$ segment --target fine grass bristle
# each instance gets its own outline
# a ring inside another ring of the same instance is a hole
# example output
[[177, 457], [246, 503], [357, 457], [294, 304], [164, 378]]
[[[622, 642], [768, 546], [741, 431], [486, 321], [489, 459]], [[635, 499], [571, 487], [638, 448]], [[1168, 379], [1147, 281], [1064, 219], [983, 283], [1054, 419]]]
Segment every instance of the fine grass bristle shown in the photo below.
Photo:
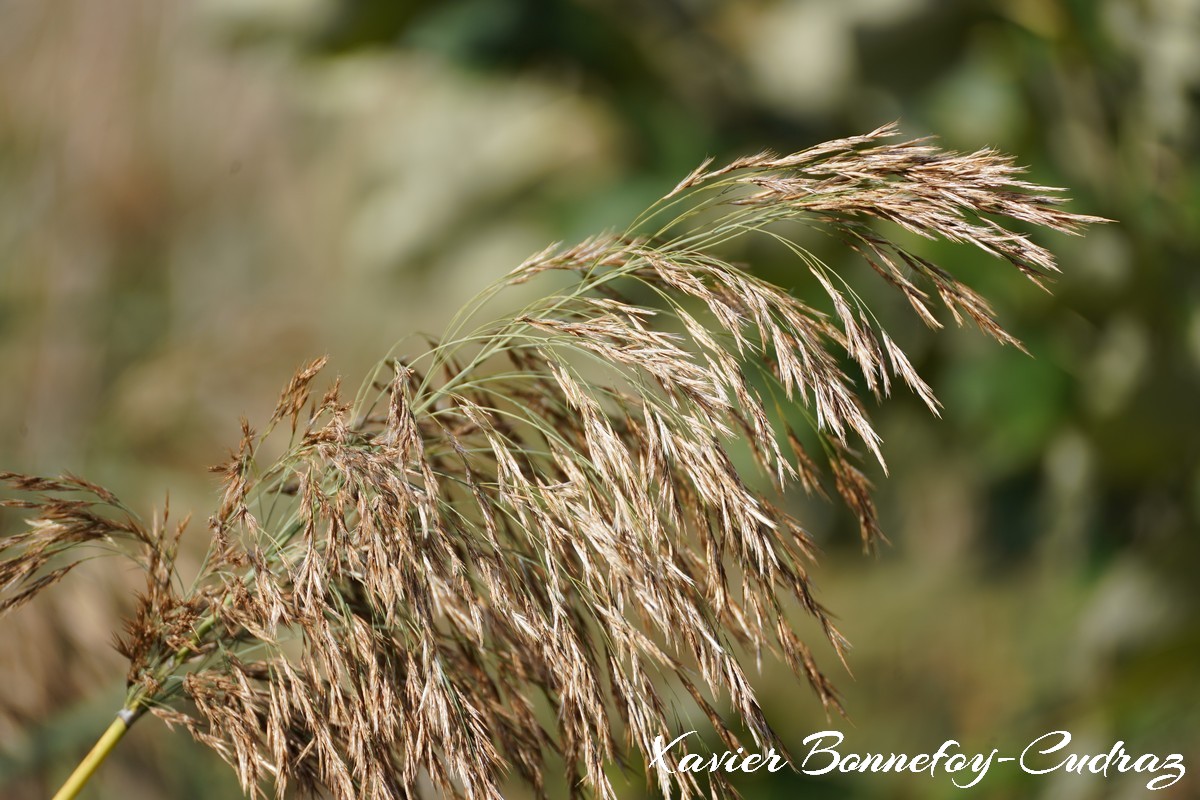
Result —
[[[745, 653], [773, 652], [811, 685], [828, 712], [840, 711], [837, 693], [787, 619], [796, 604], [812, 617], [843, 660], [845, 642], [809, 586], [814, 550], [810, 535], [737, 468], [730, 444], [740, 439], [779, 493], [794, 486], [839, 496], [857, 519], [868, 547], [882, 536], [856, 448], [883, 462], [879, 438], [858, 395], [856, 379], [878, 398], [902, 382], [937, 414], [933, 392], [841, 276], [774, 226], [783, 220], [813, 225], [839, 238], [906, 298], [926, 324], [939, 327], [936, 302], [1002, 342], [1012, 343], [984, 299], [940, 268], [882, 236], [871, 223], [885, 219], [919, 235], [975, 245], [1039, 282], [1056, 269], [1052, 255], [1000, 220], [1071, 232], [1100, 219], [1063, 211], [1053, 189], [1022, 182], [1012, 160], [987, 149], [962, 156], [921, 141], [893, 143], [891, 126], [783, 157], [767, 153], [693, 172], [627, 231], [543, 251], [480, 296], [426, 352], [383, 361], [351, 403], [334, 387], [314, 395], [324, 358], [307, 365], [291, 380], [261, 435], [243, 423], [243, 439], [223, 466], [220, 504], [207, 523], [211, 545], [199, 575], [184, 587], [174, 569], [183, 524], [143, 523], [103, 489], [71, 476], [56, 480], [2, 474], [33, 517], [27, 530], [0, 540], [0, 612], [15, 608], [64, 576], [96, 544], [128, 555], [146, 571], [147, 586], [117, 646], [130, 662], [127, 708], [181, 725], [233, 765], [247, 794], [326, 793], [340, 800], [412, 797], [428, 784], [447, 797], [500, 798], [503, 782], [517, 776], [546, 797], [549, 765], [563, 765], [572, 793], [616, 797], [606, 769], [630, 747], [650, 762], [655, 738], [675, 739], [673, 700], [681, 687], [732, 749], [744, 729], [756, 745], [783, 751], [747, 673]], [[745, 236], [769, 236], [787, 245], [833, 303], [830, 316], [717, 256], [719, 244]], [[568, 285], [512, 314], [479, 323], [497, 292], [551, 271], [569, 274]], [[711, 787], [676, 769], [684, 749], [660, 759], [647, 776], [667, 798], [734, 792], [716, 772]], [[805, 409], [812, 430], [796, 432], [773, 411], [784, 396]], [[256, 458], [268, 436], [286, 440], [285, 453], [269, 464]]]

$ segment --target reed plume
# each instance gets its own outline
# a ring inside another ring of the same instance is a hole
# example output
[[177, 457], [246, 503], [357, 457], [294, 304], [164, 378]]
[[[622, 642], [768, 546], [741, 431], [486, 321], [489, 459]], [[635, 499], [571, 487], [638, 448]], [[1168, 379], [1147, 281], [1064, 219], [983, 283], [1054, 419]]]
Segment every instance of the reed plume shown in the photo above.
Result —
[[[956, 155], [924, 140], [897, 142], [890, 126], [788, 155], [761, 154], [693, 172], [627, 230], [536, 254], [464, 309], [441, 340], [407, 358], [387, 357], [353, 398], [314, 388], [325, 359], [313, 361], [294, 375], [260, 434], [244, 422], [241, 443], [222, 466], [219, 505], [206, 524], [211, 545], [197, 577], [184, 583], [174, 561], [186, 523], [144, 522], [105, 489], [73, 476], [51, 479], [3, 474], [31, 518], [26, 529], [0, 540], [0, 611], [12, 610], [56, 582], [96, 548], [133, 558], [148, 579], [117, 646], [130, 663], [126, 704], [110, 735], [113, 741], [146, 710], [186, 730], [233, 765], [247, 794], [325, 793], [337, 799], [413, 797], [429, 786], [446, 798], [500, 798], [503, 781], [516, 776], [545, 797], [549, 770], [562, 768], [572, 795], [616, 797], [606, 769], [629, 749], [650, 761], [656, 736], [673, 740], [671, 690], [681, 687], [732, 750], [742, 730], [761, 748], [785, 749], [770, 726], [746, 667], [764, 651], [783, 659], [831, 711], [839, 708], [836, 691], [788, 620], [796, 607], [812, 616], [840, 656], [845, 642], [809, 586], [815, 548], [808, 532], [768, 498], [793, 486], [838, 496], [855, 515], [868, 546], [881, 536], [858, 449], [882, 461], [880, 443], [846, 365], [853, 362], [866, 390], [880, 397], [904, 383], [936, 414], [938, 402], [900, 349], [841, 275], [787, 237], [785, 222], [813, 226], [842, 240], [936, 328], [938, 303], [1002, 342], [1017, 343], [998, 325], [987, 302], [952, 275], [880, 234], [874, 221], [983, 249], [1039, 282], [1056, 270], [1052, 254], [999, 220], [1071, 233], [1098, 219], [1063, 211], [1056, 190], [1024, 182], [1012, 160], [991, 150]], [[790, 248], [833, 305], [827, 315], [718, 256], [725, 241], [767, 236]], [[647, 769], [664, 798], [733, 791], [717, 773], [711, 788], [676, 770], [681, 749]], [[504, 288], [538, 279], [553, 287], [517, 313], [488, 318], [493, 298]], [[793, 431], [783, 407], [802, 407], [810, 428]], [[773, 492], [754, 490], [753, 469], [770, 476]], [[267, 440], [280, 440], [281, 457], [263, 459]]]

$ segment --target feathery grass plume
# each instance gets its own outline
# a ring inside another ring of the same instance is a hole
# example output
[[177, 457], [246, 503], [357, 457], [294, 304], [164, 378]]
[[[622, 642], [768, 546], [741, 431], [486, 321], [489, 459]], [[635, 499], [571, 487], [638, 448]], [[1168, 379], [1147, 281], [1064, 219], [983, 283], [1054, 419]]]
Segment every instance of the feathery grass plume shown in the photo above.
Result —
[[[2, 477], [29, 499], [6, 501], [34, 511], [29, 529], [0, 541], [0, 608], [11, 609], [64, 576], [92, 544], [127, 554], [146, 570], [147, 587], [117, 646], [130, 661], [128, 698], [114, 737], [146, 710], [186, 729], [233, 765], [247, 794], [323, 791], [338, 799], [412, 797], [428, 785], [447, 797], [496, 798], [511, 772], [545, 796], [547, 770], [563, 767], [573, 795], [616, 796], [605, 770], [630, 746], [651, 761], [656, 737], [674, 738], [669, 687], [683, 687], [731, 749], [743, 728], [758, 746], [782, 750], [746, 672], [746, 656], [772, 651], [812, 686], [827, 710], [839, 709], [835, 691], [786, 619], [795, 603], [815, 619], [840, 656], [845, 643], [809, 587], [814, 545], [802, 525], [749, 486], [729, 449], [740, 438], [780, 492], [794, 484], [819, 493], [828, 482], [858, 518], [867, 545], [880, 537], [868, 482], [854, 460], [860, 446], [882, 461], [877, 436], [841, 359], [848, 356], [876, 397], [906, 383], [936, 414], [938, 401], [842, 276], [779, 233], [778, 221], [809, 223], [841, 238], [935, 327], [934, 301], [1003, 342], [1016, 343], [998, 326], [986, 301], [946, 272], [877, 233], [871, 220], [885, 219], [923, 236], [968, 243], [1002, 258], [1036, 281], [1056, 269], [1051, 253], [997, 222], [998, 218], [1071, 233], [1098, 219], [1063, 211], [1053, 189], [1022, 182], [1012, 160], [988, 149], [961, 156], [920, 140], [895, 143], [891, 126], [789, 155], [759, 154], [716, 169], [702, 165], [625, 232], [547, 250], [526, 261], [461, 312], [445, 337], [414, 358], [384, 360], [350, 403], [336, 384], [318, 398], [312, 386], [325, 360], [308, 364], [291, 380], [261, 435], [244, 423], [241, 443], [221, 467], [221, 503], [207, 525], [212, 544], [199, 575], [185, 587], [174, 570], [181, 525], [144, 524], [106, 491], [76, 478]], [[718, 244], [754, 234], [786, 244], [830, 298], [835, 314], [826, 315], [716, 255]], [[516, 313], [473, 326], [498, 291], [550, 272], [563, 273], [554, 290]], [[709, 788], [676, 769], [681, 750], [647, 768], [665, 798], [732, 792], [718, 772]], [[806, 409], [813, 431], [798, 436], [763, 392], [780, 393]], [[281, 458], [261, 463], [262, 442], [272, 436], [289, 440]], [[725, 720], [717, 709], [726, 702], [737, 719]]]

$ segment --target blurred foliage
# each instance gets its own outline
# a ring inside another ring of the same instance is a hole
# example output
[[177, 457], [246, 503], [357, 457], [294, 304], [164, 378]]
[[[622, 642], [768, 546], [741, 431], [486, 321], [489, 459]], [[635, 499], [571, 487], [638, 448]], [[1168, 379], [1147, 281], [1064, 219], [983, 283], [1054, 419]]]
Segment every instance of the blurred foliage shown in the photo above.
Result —
[[[968, 331], [932, 336], [872, 282], [863, 267], [813, 238], [811, 248], [845, 269], [946, 404], [943, 420], [928, 420], [908, 396], [879, 409], [893, 478], [877, 481], [893, 546], [874, 559], [859, 556], [848, 520], [796, 501], [826, 543], [821, 598], [838, 612], [856, 647], [843, 687], [854, 724], [841, 727], [858, 751], [929, 750], [951, 737], [971, 748], [1013, 748], [1060, 727], [1104, 750], [1119, 738], [1146, 752], [1182, 752], [1194, 771], [1200, 762], [1200, 589], [1193, 577], [1200, 554], [1200, 426], [1194, 419], [1200, 388], [1200, 47], [1200, 3], [1195, 0], [667, 0], [655, 3], [585, 0], [218, 0], [106, 4], [46, 0], [0, 5], [0, 356], [8, 386], [0, 396], [0, 467], [25, 471], [74, 471], [109, 484], [136, 507], [160, 506], [167, 486], [175, 508], [205, 510], [213, 487], [202, 470], [236, 440], [238, 414], [263, 420], [295, 364], [322, 351], [353, 382], [402, 335], [439, 328], [474, 291], [545, 244], [621, 225], [706, 156], [793, 149], [900, 118], [910, 134], [934, 133], [959, 150], [991, 145], [1019, 155], [1037, 181], [1073, 187], [1073, 209], [1119, 221], [1082, 238], [1050, 241], [1066, 271], [1048, 296], [978, 257], [931, 243], [912, 244], [986, 291], [1033, 359]], [[68, 582], [56, 601], [27, 609], [0, 628], [0, 794], [14, 798], [46, 796], [102, 725], [123, 668], [104, 643], [131, 589], [101, 564]], [[91, 788], [92, 797], [237, 797], [227, 770], [189, 742], [146, 723]], [[749, 797], [938, 798], [960, 791], [924, 777], [806, 780], [782, 776], [744, 784]], [[1142, 797], [1139, 781], [1038, 778], [994, 768], [976, 797]], [[789, 742], [828, 726], [807, 691], [771, 666], [762, 680], [779, 703], [769, 712]], [[809, 296], [785, 253], [745, 252], [763, 275]], [[1197, 771], [1163, 797], [1197, 797]]]

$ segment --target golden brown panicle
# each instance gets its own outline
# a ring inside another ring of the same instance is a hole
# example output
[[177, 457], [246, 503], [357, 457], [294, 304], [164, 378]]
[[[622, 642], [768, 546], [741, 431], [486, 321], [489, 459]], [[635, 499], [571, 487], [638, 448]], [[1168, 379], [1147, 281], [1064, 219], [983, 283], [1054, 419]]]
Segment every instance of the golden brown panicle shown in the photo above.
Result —
[[[903, 382], [937, 413], [933, 393], [841, 275], [784, 235], [777, 222], [810, 224], [841, 238], [936, 327], [935, 300], [1003, 342], [1011, 342], [984, 300], [950, 274], [884, 237], [872, 223], [883, 219], [917, 234], [974, 245], [1038, 281], [1056, 268], [1051, 253], [1004, 225], [1009, 221], [1071, 233], [1097, 219], [1063, 211], [1051, 189], [1022, 182], [1011, 160], [988, 149], [962, 156], [921, 141], [894, 143], [888, 127], [786, 156], [763, 154], [692, 173], [627, 231], [537, 254], [479, 297], [425, 353], [383, 362], [352, 401], [311, 390], [325, 359], [306, 365], [287, 386], [262, 436], [244, 424], [241, 445], [220, 468], [223, 492], [207, 527], [212, 546], [198, 578], [183, 587], [173, 569], [180, 526], [143, 526], [107, 492], [80, 480], [1, 476], [26, 499], [7, 501], [33, 511], [29, 529], [0, 541], [0, 612], [19, 605], [64, 575], [92, 544], [126, 552], [145, 568], [149, 583], [119, 645], [131, 662], [127, 717], [149, 710], [186, 729], [235, 767], [247, 794], [325, 793], [340, 800], [409, 798], [428, 785], [445, 797], [500, 798], [505, 780], [520, 779], [547, 797], [550, 770], [563, 769], [572, 795], [615, 797], [606, 768], [631, 748], [650, 762], [656, 738], [675, 739], [673, 697], [682, 688], [732, 750], [744, 729], [758, 746], [781, 750], [746, 669], [749, 659], [771, 651], [811, 685], [827, 710], [839, 710], [838, 695], [790, 624], [796, 608], [813, 617], [840, 657], [845, 643], [809, 585], [815, 546], [802, 525], [771, 502], [794, 484], [822, 495], [829, 485], [856, 517], [867, 545], [881, 537], [868, 481], [854, 459], [855, 446], [883, 458], [856, 381], [879, 398]], [[719, 244], [743, 236], [771, 236], [791, 249], [833, 304], [827, 315], [719, 257]], [[550, 272], [570, 274], [568, 284], [514, 314], [490, 319], [483, 309], [500, 290]], [[647, 768], [665, 798], [733, 792], [718, 773], [709, 787], [676, 768], [681, 748]], [[774, 393], [804, 408], [812, 429], [794, 430], [766, 397]], [[267, 464], [257, 458], [268, 435], [288, 438], [283, 456]], [[743, 471], [745, 450], [775, 485], [770, 493]]]

